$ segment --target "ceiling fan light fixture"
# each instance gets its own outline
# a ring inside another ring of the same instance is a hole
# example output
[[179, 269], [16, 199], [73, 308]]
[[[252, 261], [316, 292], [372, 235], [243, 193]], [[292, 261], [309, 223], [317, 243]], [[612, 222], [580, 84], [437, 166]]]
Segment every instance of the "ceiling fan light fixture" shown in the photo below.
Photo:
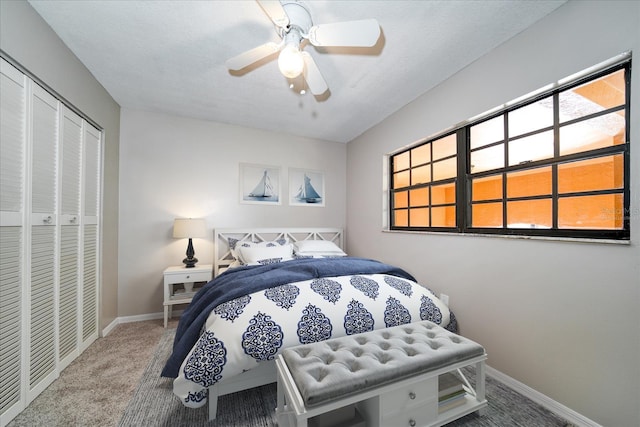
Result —
[[[282, 75], [289, 80], [289, 89], [301, 94], [309, 92], [317, 97], [328, 92], [328, 86], [318, 66], [309, 53], [303, 50], [307, 43], [317, 47], [374, 47], [380, 38], [381, 31], [379, 23], [374, 19], [367, 19], [314, 25], [310, 11], [303, 0], [256, 0], [273, 24], [278, 35], [281, 39], [281, 43], [270, 42], [249, 50], [227, 61], [227, 67], [232, 71], [238, 71], [263, 60], [271, 60], [274, 53], [279, 51], [278, 66]], [[294, 78], [305, 81], [300, 87], [295, 81], [292, 88], [291, 82]]]
[[295, 44], [291, 43], [286, 45], [281, 51], [278, 58], [278, 66], [282, 74], [286, 77], [291, 79], [300, 75], [304, 69], [304, 60], [298, 48]]

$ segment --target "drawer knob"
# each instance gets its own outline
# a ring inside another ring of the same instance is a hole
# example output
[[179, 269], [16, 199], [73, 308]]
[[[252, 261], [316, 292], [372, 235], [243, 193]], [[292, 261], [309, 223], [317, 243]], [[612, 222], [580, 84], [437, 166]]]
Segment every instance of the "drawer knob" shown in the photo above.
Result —
[[191, 276], [187, 275], [186, 278], [189, 279], [190, 277]]
[[410, 419], [409, 421], [409, 425], [412, 427], [415, 427], [416, 425], [416, 421], [414, 419]]
[[411, 392], [409, 393], [409, 397], [411, 400], [415, 400], [416, 396], [417, 395], [413, 392]]

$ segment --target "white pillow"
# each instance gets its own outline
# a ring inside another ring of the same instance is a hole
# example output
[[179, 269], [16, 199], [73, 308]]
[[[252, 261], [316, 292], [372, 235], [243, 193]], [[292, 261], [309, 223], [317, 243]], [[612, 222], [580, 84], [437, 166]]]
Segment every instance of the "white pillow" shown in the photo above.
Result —
[[325, 240], [306, 240], [302, 241], [294, 242], [295, 254], [301, 256], [346, 256], [347, 254], [338, 247], [334, 242]]
[[293, 248], [291, 244], [279, 245], [280, 244], [271, 246], [261, 245], [241, 245], [238, 249], [243, 263], [248, 265], [261, 264], [265, 264], [284, 261], [292, 259], [293, 255]]
[[228, 239], [232, 257], [236, 260], [242, 264], [246, 264], [245, 260], [242, 257], [240, 250], [241, 247], [274, 247], [279, 246], [288, 245], [289, 243], [287, 238], [282, 238], [274, 241], [270, 241], [254, 242], [247, 240], [241, 240], [233, 238]]

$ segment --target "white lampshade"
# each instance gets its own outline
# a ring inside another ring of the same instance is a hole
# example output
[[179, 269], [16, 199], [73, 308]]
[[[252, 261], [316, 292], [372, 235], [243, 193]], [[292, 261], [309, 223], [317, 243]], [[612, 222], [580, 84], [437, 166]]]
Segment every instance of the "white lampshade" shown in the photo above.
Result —
[[173, 238], [201, 238], [206, 237], [206, 228], [205, 219], [180, 218], [174, 219], [173, 234]]

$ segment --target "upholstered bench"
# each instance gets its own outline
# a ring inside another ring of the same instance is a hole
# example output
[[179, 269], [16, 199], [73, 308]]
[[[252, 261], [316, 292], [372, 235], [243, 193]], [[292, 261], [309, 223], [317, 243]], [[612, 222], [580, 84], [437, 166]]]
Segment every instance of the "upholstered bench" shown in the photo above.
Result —
[[[484, 348], [475, 342], [448, 331], [429, 321], [424, 321], [298, 346], [283, 350], [276, 360], [278, 375], [278, 422], [282, 425], [306, 426], [308, 419], [355, 403], [367, 426], [432, 426], [444, 424], [486, 406], [484, 383], [485, 379], [484, 364], [486, 357]], [[454, 409], [438, 411], [438, 377], [453, 370], [465, 385], [465, 393]], [[476, 364], [476, 385], [474, 389], [464, 377], [460, 368]]]

